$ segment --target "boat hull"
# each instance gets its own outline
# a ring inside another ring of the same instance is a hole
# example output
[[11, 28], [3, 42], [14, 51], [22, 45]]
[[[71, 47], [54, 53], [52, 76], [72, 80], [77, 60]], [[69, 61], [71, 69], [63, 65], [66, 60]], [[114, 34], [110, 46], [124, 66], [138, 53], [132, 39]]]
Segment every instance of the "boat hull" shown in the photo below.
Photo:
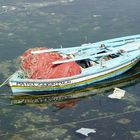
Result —
[[94, 84], [103, 80], [104, 80], [115, 77], [121, 74], [122, 74], [130, 69], [138, 62], [140, 58], [136, 58], [130, 62], [124, 64], [119, 66], [120, 67], [113, 68], [106, 71], [101, 72], [103, 73], [98, 73], [93, 75], [85, 76], [87, 77], [82, 77], [77, 79], [67, 80], [59, 82], [47, 82], [43, 81], [37, 82], [33, 82], [26, 80], [28, 81], [10, 81], [10, 85], [13, 93], [15, 95], [29, 95], [48, 94], [53, 95], [51, 94], [56, 94], [64, 92], [68, 92], [74, 90], [78, 90], [84, 88], [90, 84]]

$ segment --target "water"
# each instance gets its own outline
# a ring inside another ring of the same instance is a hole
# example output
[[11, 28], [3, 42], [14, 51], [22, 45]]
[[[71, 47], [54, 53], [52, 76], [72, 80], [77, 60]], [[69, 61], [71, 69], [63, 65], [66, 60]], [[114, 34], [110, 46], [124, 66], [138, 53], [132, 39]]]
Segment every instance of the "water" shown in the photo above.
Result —
[[[102, 1], [100, 0], [34, 0], [1, 0], [0, 5], [0, 72], [1, 82], [14, 72], [18, 64], [16, 60], [26, 49], [33, 47], [45, 46], [58, 48], [62, 45], [64, 47], [78, 46], [87, 42], [94, 42], [111, 38], [129, 35], [138, 34], [140, 33], [139, 25], [140, 21], [139, 15], [140, 11], [139, 7], [140, 1], [136, 0], [119, 0], [117, 1], [107, 0]], [[53, 103], [52, 101], [42, 104], [11, 105], [11, 100], [8, 96], [0, 95], [0, 139], [5, 140], [23, 140], [27, 139], [32, 140], [32, 139], [37, 140], [39, 139], [44, 140], [75, 140], [79, 139], [92, 140], [107, 140], [111, 139], [116, 140], [136, 140], [140, 139], [140, 125], [139, 120], [140, 112], [140, 94], [139, 96], [140, 85], [139, 74], [138, 76], [128, 80], [113, 84], [113, 83], [109, 86], [102, 88], [101, 87], [95, 91], [91, 87], [85, 90], [75, 94], [78, 98], [72, 100], [68, 100], [64, 102], [57, 102]], [[127, 91], [124, 99], [120, 100], [110, 100], [107, 96], [112, 93], [114, 87], [118, 86]], [[82, 127], [96, 129], [96, 133], [92, 134], [92, 133], [87, 137], [74, 132]], [[123, 76], [125, 78], [139, 72], [140, 67], [139, 63], [135, 68]], [[9, 95], [11, 92], [9, 87], [3, 87], [0, 91], [1, 94]], [[81, 99], [80, 95], [87, 96]], [[92, 95], [96, 92], [95, 96]]]

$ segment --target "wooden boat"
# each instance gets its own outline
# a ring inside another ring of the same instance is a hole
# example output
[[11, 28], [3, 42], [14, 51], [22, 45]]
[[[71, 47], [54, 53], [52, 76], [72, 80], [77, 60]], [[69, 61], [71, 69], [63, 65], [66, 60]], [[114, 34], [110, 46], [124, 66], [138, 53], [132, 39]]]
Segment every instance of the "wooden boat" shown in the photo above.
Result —
[[134, 36], [129, 36], [112, 39], [98, 42], [94, 43], [84, 44], [79, 47], [68, 48], [52, 49], [35, 51], [31, 53], [57, 52], [64, 56], [69, 56], [68, 59], [60, 61], [54, 61], [53, 63], [54, 65], [58, 65], [64, 63], [75, 61], [81, 68], [81, 72], [80, 74], [69, 77], [50, 79], [32, 79], [24, 78], [23, 75], [24, 75], [23, 71], [17, 71], [13, 74], [9, 80], [9, 84], [12, 90], [14, 96], [15, 95], [24, 95], [47, 94], [57, 94], [73, 90], [77, 90], [86, 86], [90, 84], [92, 84], [111, 78], [115, 77], [125, 72], [133, 67], [140, 59], [140, 35], [132, 35]]

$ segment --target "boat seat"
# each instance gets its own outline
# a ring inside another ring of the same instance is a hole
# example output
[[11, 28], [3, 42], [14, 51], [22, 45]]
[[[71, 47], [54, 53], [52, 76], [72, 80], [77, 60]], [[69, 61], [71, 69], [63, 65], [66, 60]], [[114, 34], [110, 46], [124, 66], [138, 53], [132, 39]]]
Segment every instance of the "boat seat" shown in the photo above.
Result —
[[112, 57], [110, 55], [108, 56], [103, 57], [103, 61], [107, 61], [112, 59]]

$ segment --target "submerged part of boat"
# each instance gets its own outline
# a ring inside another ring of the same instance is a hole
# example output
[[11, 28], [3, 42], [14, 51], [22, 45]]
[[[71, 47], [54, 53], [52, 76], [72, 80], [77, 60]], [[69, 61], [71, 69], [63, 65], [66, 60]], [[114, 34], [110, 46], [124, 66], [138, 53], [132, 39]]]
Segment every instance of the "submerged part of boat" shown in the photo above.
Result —
[[[80, 47], [67, 48], [55, 49], [35, 50], [31, 51], [31, 54], [38, 54], [38, 55], [50, 53], [57, 53], [63, 58], [51, 61], [51, 65], [54, 67], [60, 66], [66, 64], [73, 62], [80, 67], [80, 73], [76, 73], [76, 74], [72, 76], [53, 78], [33, 79], [22, 76], [24, 75], [24, 71], [22, 70], [18, 71], [10, 78], [9, 83], [14, 94], [15, 95], [28, 94], [26, 95], [35, 94], [51, 94], [55, 93], [56, 94], [73, 90], [77, 90], [86, 86], [90, 84], [96, 83], [101, 81], [107, 79], [117, 76], [125, 72], [133, 67], [140, 59], [140, 35], [133, 35], [135, 36], [130, 36], [113, 39], [98, 42], [91, 44], [85, 44]], [[61, 70], [63, 72], [65, 71], [65, 67], [61, 67], [60, 71], [57, 72], [58, 74]]]

